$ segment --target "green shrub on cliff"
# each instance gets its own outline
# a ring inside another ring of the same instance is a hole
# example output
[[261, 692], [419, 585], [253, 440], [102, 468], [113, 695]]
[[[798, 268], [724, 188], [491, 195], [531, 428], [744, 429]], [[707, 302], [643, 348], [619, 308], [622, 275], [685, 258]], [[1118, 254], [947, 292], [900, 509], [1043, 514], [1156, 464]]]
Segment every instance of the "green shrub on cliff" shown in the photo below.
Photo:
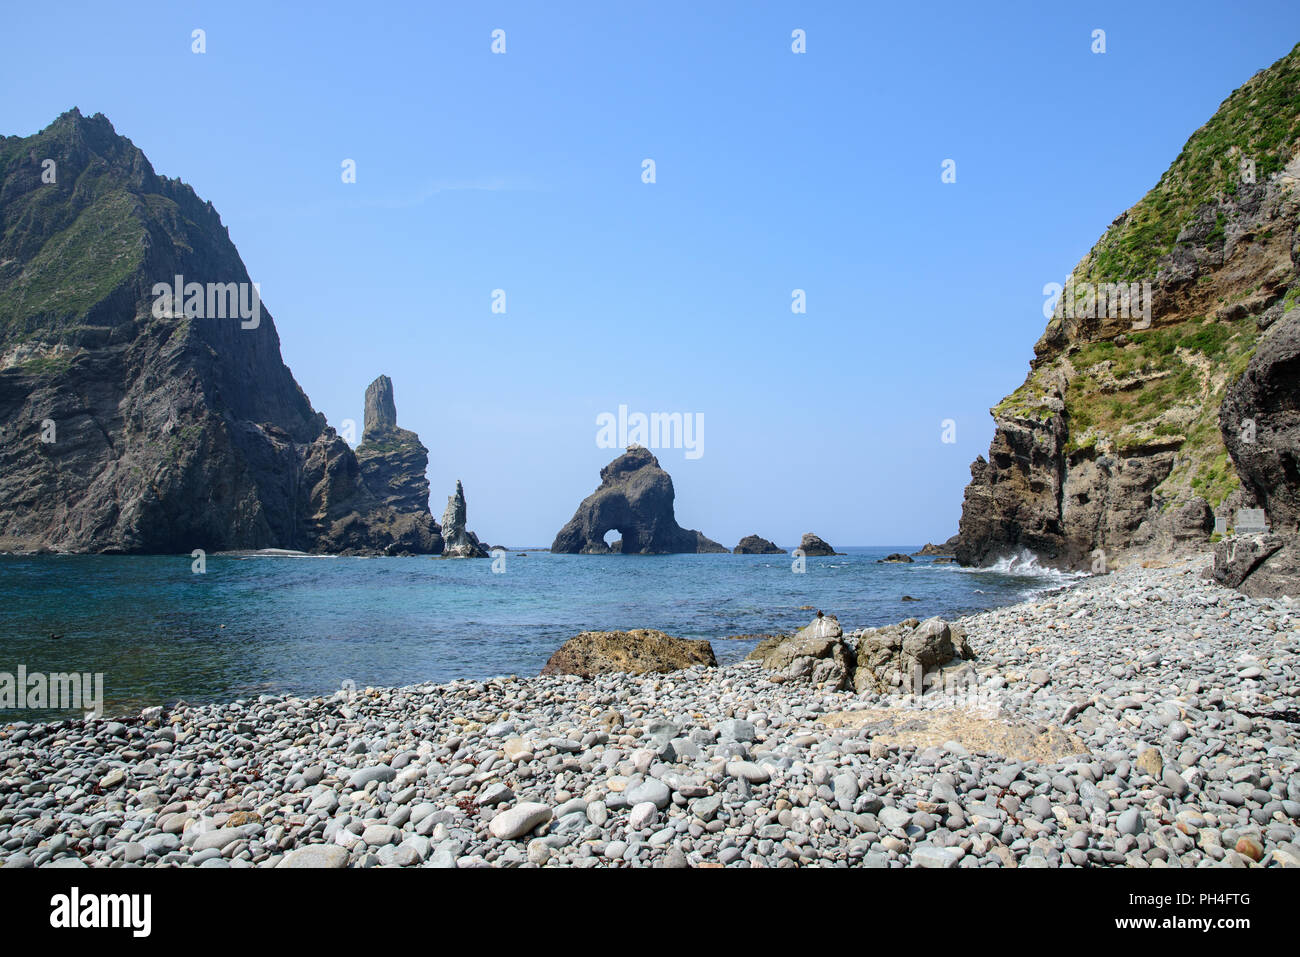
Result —
[[[1127, 281], [1154, 275], [1159, 258], [1173, 250], [1178, 234], [1200, 205], [1221, 192], [1232, 194], [1241, 178], [1241, 160], [1253, 160], [1255, 179], [1261, 181], [1282, 168], [1300, 139], [1300, 43], [1289, 54], [1268, 70], [1259, 73], [1227, 98], [1212, 118], [1195, 132], [1159, 182], [1127, 213], [1122, 222], [1106, 232], [1086, 258], [1078, 278], [1092, 282]], [[1222, 241], [1225, 222], [1220, 214], [1211, 235], [1211, 241]]]

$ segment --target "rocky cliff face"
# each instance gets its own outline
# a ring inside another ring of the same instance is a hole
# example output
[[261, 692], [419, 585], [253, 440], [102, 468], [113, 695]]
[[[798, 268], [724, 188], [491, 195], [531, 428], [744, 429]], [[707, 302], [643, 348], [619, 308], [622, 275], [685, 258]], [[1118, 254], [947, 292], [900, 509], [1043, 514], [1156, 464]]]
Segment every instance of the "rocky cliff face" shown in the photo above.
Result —
[[673, 505], [675, 494], [671, 478], [647, 448], [631, 445], [627, 451], [601, 470], [601, 485], [581, 503], [572, 519], [558, 533], [551, 547], [553, 553], [608, 554], [611, 549], [604, 541], [605, 534], [613, 529], [622, 534], [620, 550], [624, 553], [659, 554], [728, 551], [725, 547], [694, 530], [682, 529], [676, 522]]
[[1219, 410], [1229, 387], [1244, 371], [1262, 334], [1296, 305], [1300, 210], [1300, 51], [1299, 47], [1233, 93], [1205, 126], [1196, 132], [1155, 188], [1116, 221], [1071, 273], [1023, 385], [991, 411], [998, 426], [987, 457], [972, 464], [955, 553], [962, 564], [979, 564], [1029, 548], [1048, 563], [1073, 568], [1206, 547], [1217, 515], [1229, 515], [1245, 498], [1219, 429]]
[[1261, 535], [1235, 535], [1215, 545], [1214, 576], [1220, 583], [1256, 596], [1300, 596], [1300, 313], [1280, 322], [1266, 333], [1244, 374], [1229, 389], [1220, 409], [1220, 431], [1242, 481], [1244, 504], [1264, 510], [1270, 533]]
[[415, 432], [398, 427], [393, 386], [388, 376], [379, 376], [367, 389], [365, 403], [365, 422], [362, 441], [355, 450], [364, 483], [379, 499], [383, 505], [405, 512], [429, 512], [430, 486], [427, 477], [428, 451]]
[[[73, 110], [33, 137], [0, 137], [0, 549], [94, 552], [169, 552], [276, 547], [321, 551], [426, 551], [436, 547], [426, 498], [422, 513], [388, 505], [365, 486], [357, 457], [314, 410], [282, 360], [275, 326], [215, 210], [179, 180], [158, 176], [142, 153], [101, 115], [88, 118]], [[181, 276], [180, 296], [163, 295]]]

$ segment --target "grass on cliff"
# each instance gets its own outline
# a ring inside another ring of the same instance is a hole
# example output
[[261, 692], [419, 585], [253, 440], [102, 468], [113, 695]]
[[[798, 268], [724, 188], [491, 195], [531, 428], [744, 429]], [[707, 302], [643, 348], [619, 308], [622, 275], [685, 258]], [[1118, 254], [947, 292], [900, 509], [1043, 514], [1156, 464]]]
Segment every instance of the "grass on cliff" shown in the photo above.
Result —
[[32, 169], [19, 174], [18, 165], [30, 166], [30, 157], [59, 157], [58, 181], [17, 192], [0, 212], [0, 306], [0, 334], [9, 341], [28, 339], [38, 327], [43, 338], [53, 340], [129, 281], [142, 265], [147, 238], [139, 203], [129, 186], [130, 173], [118, 163], [97, 156], [83, 166], [62, 159], [78, 151], [81, 120], [66, 114], [45, 130], [30, 137], [6, 137], [0, 144], [0, 180], [16, 175], [31, 176]]
[[59, 375], [66, 371], [71, 366], [72, 356], [69, 352], [50, 355], [36, 356], [18, 363], [19, 370], [25, 374], [51, 377]]
[[[128, 193], [113, 191], [99, 197], [79, 215], [73, 223], [47, 240], [30, 260], [20, 275], [0, 288], [0, 315], [5, 316], [7, 326], [38, 318], [61, 320], [78, 318], [107, 297], [139, 269], [144, 251], [144, 229], [134, 214], [135, 202]], [[22, 337], [22, 328], [5, 328], [6, 333]]]
[[1122, 347], [1112, 340], [1088, 343], [1067, 356], [1075, 371], [1066, 393], [1070, 435], [1067, 454], [1105, 442], [1118, 452], [1146, 445], [1168, 444], [1177, 448], [1175, 467], [1158, 489], [1166, 500], [1178, 502], [1199, 494], [1216, 507], [1238, 486], [1238, 477], [1224, 448], [1217, 415], [1227, 386], [1241, 375], [1254, 352], [1259, 333], [1254, 321], [1214, 322], [1199, 318], [1133, 334]]
[[[1233, 92], [1209, 121], [1191, 136], [1181, 152], [1153, 189], [1129, 210], [1125, 221], [1107, 232], [1089, 253], [1079, 278], [1094, 282], [1131, 281], [1154, 276], [1158, 259], [1173, 250], [1178, 233], [1201, 205], [1221, 193], [1234, 194], [1240, 181], [1240, 160], [1253, 159], [1257, 183], [1283, 167], [1300, 137], [1300, 43], [1289, 54]], [[1220, 215], [1210, 239], [1222, 242], [1224, 221]]]

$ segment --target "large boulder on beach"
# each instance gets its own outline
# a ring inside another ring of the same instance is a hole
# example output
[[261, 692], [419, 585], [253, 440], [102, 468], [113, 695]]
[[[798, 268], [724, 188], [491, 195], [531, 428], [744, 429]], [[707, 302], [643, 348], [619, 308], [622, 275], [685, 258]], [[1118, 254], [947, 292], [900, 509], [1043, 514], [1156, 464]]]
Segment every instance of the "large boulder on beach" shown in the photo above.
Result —
[[882, 693], [911, 682], [918, 673], [923, 676], [956, 660], [969, 660], [975, 657], [962, 628], [936, 617], [920, 622], [915, 619], [908, 619], [898, 624], [868, 631], [861, 636], [856, 651], [856, 667], [854, 685], [857, 691]]
[[805, 556], [828, 556], [838, 554], [834, 548], [814, 533], [805, 533], [798, 548]]
[[832, 690], [841, 690], [849, 686], [853, 670], [853, 654], [843, 638], [842, 628], [835, 616], [820, 616], [792, 636], [763, 641], [748, 657], [752, 660], [757, 660], [766, 668], [777, 673], [776, 680], [781, 681], [808, 678], [816, 685], [824, 686], [829, 685]]
[[557, 535], [551, 547], [553, 553], [576, 554], [607, 554], [612, 550], [603, 540], [607, 532], [616, 530], [622, 535], [617, 550], [624, 554], [651, 554], [727, 552], [726, 548], [695, 530], [683, 529], [676, 521], [674, 511], [675, 492], [671, 478], [648, 449], [634, 444], [623, 454], [602, 469], [600, 486], [580, 504], [574, 515]]
[[733, 550], [733, 554], [781, 554], [784, 550], [772, 542], [754, 534], [743, 537]]
[[1272, 533], [1235, 536], [1216, 543], [1213, 554], [1212, 578], [1225, 587], [1236, 589], [1253, 597], [1276, 598], [1284, 596], [1296, 597], [1300, 580], [1300, 550], [1294, 541]]
[[571, 674], [586, 677], [601, 673], [620, 672], [633, 674], [664, 673], [700, 665], [712, 667], [717, 663], [709, 641], [673, 638], [658, 630], [636, 629], [628, 631], [586, 631], [565, 642], [550, 658], [541, 671], [541, 675]]

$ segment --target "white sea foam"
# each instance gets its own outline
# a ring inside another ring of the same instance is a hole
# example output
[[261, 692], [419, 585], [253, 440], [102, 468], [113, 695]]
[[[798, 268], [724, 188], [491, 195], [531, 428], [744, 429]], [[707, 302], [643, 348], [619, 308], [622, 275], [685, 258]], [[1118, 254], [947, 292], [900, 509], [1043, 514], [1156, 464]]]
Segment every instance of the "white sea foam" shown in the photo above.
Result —
[[976, 568], [959, 568], [960, 571], [971, 573], [992, 573], [1049, 580], [1053, 582], [1061, 582], [1072, 581], [1089, 576], [1089, 572], [1077, 571], [1065, 571], [1042, 564], [1038, 556], [1025, 547], [1013, 555], [998, 558], [987, 564]]

